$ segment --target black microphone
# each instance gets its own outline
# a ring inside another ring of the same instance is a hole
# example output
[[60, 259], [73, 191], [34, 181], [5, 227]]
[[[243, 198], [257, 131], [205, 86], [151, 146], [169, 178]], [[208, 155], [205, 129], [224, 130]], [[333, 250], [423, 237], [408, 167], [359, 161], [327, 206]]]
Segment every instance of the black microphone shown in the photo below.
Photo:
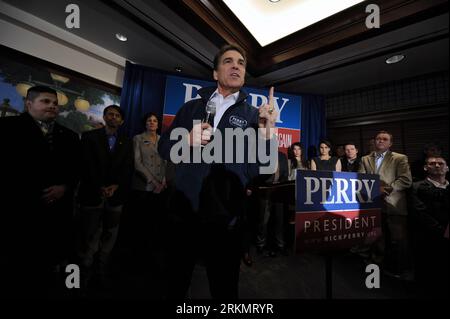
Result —
[[[215, 102], [210, 99], [209, 99], [206, 105], [206, 109], [205, 107], [206, 114], [205, 117], [202, 121], [202, 123], [207, 123], [212, 127], [214, 127], [214, 119], [216, 111], [216, 106]], [[201, 145], [201, 148], [205, 147], [203, 146], [205, 145]], [[213, 137], [214, 136], [211, 136], [211, 141]]]
[[206, 105], [206, 115], [203, 121], [201, 122], [206, 123], [207, 123], [214, 127], [214, 119], [216, 112], [216, 105], [214, 101], [210, 100], [209, 100]]

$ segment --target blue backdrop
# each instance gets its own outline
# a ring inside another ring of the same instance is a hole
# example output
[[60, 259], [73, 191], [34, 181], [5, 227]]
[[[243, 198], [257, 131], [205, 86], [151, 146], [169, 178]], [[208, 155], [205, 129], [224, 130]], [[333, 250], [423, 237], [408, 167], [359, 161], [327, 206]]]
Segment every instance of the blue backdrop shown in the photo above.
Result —
[[125, 122], [122, 128], [131, 138], [144, 130], [143, 122], [143, 118], [146, 113], [151, 112], [156, 113], [161, 124], [162, 122], [162, 117], [164, 98], [164, 93], [166, 73], [144, 66], [133, 64], [127, 61], [126, 66], [123, 83], [120, 106], [125, 111]]
[[[139, 65], [133, 64], [127, 61], [124, 78], [121, 99], [121, 106], [125, 112], [126, 118], [123, 130], [131, 137], [139, 133], [144, 129], [142, 123], [142, 117], [149, 112], [153, 112], [157, 114], [161, 124], [164, 110], [166, 82], [169, 77], [174, 74]], [[299, 105], [299, 109], [295, 111], [292, 107], [288, 117], [282, 118], [283, 124], [281, 127], [287, 127], [295, 129], [301, 128], [301, 141], [307, 151], [312, 147], [316, 147], [321, 138], [326, 137], [325, 102], [324, 97], [315, 95], [305, 95], [297, 96], [289, 94], [277, 93], [275, 87], [275, 95], [280, 98], [279, 104], [282, 105], [282, 98], [295, 98], [291, 102]], [[251, 98], [258, 103], [258, 98], [256, 95], [263, 95], [267, 96], [267, 90], [255, 89], [246, 87], [247, 92], [255, 94], [255, 97]], [[211, 81], [194, 80], [190, 78], [190, 81], [198, 82], [198, 84], [206, 85], [215, 84]], [[169, 103], [166, 112], [172, 108], [181, 107]], [[183, 101], [185, 97], [181, 96], [177, 100]], [[315, 154], [308, 153], [308, 158]], [[186, 94], [184, 91], [175, 94]]]

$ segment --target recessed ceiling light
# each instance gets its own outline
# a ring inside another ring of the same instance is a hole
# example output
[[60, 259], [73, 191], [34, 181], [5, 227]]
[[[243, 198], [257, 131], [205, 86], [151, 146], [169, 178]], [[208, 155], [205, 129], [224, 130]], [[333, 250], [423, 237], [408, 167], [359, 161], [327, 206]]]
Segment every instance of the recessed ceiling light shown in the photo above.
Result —
[[401, 61], [405, 58], [405, 55], [401, 54], [397, 55], [395, 55], [388, 58], [387, 58], [385, 62], [388, 64], [392, 64], [397, 63]]
[[269, 2], [276, 3], [280, 1], [281, 0], [269, 0]]
[[115, 34], [115, 35], [117, 39], [124, 42], [127, 41], [127, 37], [125, 35], [118, 33]]

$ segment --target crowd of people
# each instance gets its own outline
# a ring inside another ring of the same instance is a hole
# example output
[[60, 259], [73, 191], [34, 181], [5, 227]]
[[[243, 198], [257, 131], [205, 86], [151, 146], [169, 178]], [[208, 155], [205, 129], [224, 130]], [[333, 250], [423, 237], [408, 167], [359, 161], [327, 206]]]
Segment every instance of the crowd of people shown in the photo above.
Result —
[[[248, 105], [243, 87], [247, 60], [241, 48], [229, 44], [220, 50], [215, 58], [213, 76], [218, 86], [199, 90], [201, 98], [185, 103], [177, 114], [170, 128], [160, 136], [160, 120], [156, 114], [146, 114], [143, 120], [143, 132], [131, 139], [121, 133], [120, 128], [126, 119], [121, 108], [115, 105], [106, 106], [103, 113], [104, 127], [83, 133], [81, 137], [55, 122], [58, 114], [57, 92], [52, 89], [40, 86], [29, 88], [26, 100], [26, 112], [19, 116], [1, 119], [0, 130], [2, 155], [0, 166], [8, 172], [1, 180], [2, 208], [1, 257], [2, 297], [54, 297], [64, 284], [60, 276], [68, 263], [80, 265], [81, 289], [89, 289], [94, 282], [106, 288], [112, 284], [111, 269], [113, 252], [119, 237], [129, 252], [128, 258], [137, 266], [160, 261], [164, 284], [161, 289], [161, 297], [171, 299], [181, 299], [186, 297], [195, 263], [201, 258], [206, 267], [212, 298], [238, 299], [238, 282], [241, 262], [252, 267], [251, 244], [255, 245], [257, 253], [273, 257], [290, 254], [286, 223], [289, 219], [289, 204], [267, 197], [259, 188], [295, 180], [297, 170], [319, 170], [379, 174], [383, 198], [382, 217], [383, 237], [370, 247], [357, 247], [354, 252], [365, 256], [369, 261], [381, 265], [384, 272], [401, 280], [416, 280], [420, 286], [437, 295], [448, 294], [442, 285], [448, 282], [448, 215], [449, 183], [446, 177], [448, 165], [438, 145], [428, 144], [421, 163], [412, 165], [412, 172], [406, 155], [391, 151], [394, 136], [386, 131], [379, 131], [374, 138], [374, 151], [360, 158], [357, 144], [349, 142], [333, 151], [332, 143], [324, 138], [318, 145], [319, 155], [308, 160], [301, 142], [292, 143], [287, 153], [278, 152], [275, 170], [268, 174], [260, 174], [259, 169], [266, 165], [260, 161], [208, 163], [183, 162], [175, 164], [171, 162], [171, 150], [179, 141], [187, 143], [192, 157], [211, 141], [214, 131], [222, 131], [233, 126], [232, 116], [261, 133], [258, 137], [266, 143], [268, 151], [276, 141], [275, 129], [276, 111], [273, 106], [273, 88], [270, 92], [269, 102], [258, 109]], [[217, 107], [213, 123], [204, 121], [206, 103], [212, 99]], [[170, 139], [171, 131], [183, 127], [189, 134], [177, 140]], [[163, 247], [161, 260], [155, 261], [151, 251], [156, 246]]]

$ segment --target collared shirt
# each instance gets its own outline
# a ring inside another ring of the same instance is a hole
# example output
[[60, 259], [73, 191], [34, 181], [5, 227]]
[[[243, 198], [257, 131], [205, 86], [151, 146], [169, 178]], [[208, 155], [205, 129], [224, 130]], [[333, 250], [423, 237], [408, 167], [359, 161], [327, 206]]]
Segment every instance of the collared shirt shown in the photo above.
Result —
[[376, 171], [378, 172], [379, 169], [382, 163], [387, 152], [386, 150], [385, 152], [381, 153], [375, 153], [375, 157]]
[[229, 107], [235, 104], [239, 96], [239, 91], [229, 95], [225, 98], [218, 92], [217, 88], [216, 91], [211, 95], [210, 100], [215, 103], [216, 107], [216, 112], [214, 118], [214, 129], [216, 129], [223, 115]]
[[112, 135], [107, 135], [109, 147], [109, 149], [111, 152], [114, 148], [115, 144], [117, 140], [117, 136], [114, 134]]
[[35, 121], [38, 125], [45, 137], [48, 133], [52, 133], [54, 125], [54, 121], [48, 122], [44, 122], [39, 120], [35, 120]]
[[433, 180], [428, 177], [427, 176], [427, 180], [432, 183], [435, 187], [443, 189], [446, 189], [449, 184], [449, 181], [447, 180], [446, 179], [444, 184], [442, 184], [437, 181]]
[[42, 121], [38, 120], [35, 120], [36, 123], [39, 127], [43, 134], [48, 146], [49, 146], [50, 150], [53, 150], [53, 135], [54, 125], [55, 121], [47, 122]]

